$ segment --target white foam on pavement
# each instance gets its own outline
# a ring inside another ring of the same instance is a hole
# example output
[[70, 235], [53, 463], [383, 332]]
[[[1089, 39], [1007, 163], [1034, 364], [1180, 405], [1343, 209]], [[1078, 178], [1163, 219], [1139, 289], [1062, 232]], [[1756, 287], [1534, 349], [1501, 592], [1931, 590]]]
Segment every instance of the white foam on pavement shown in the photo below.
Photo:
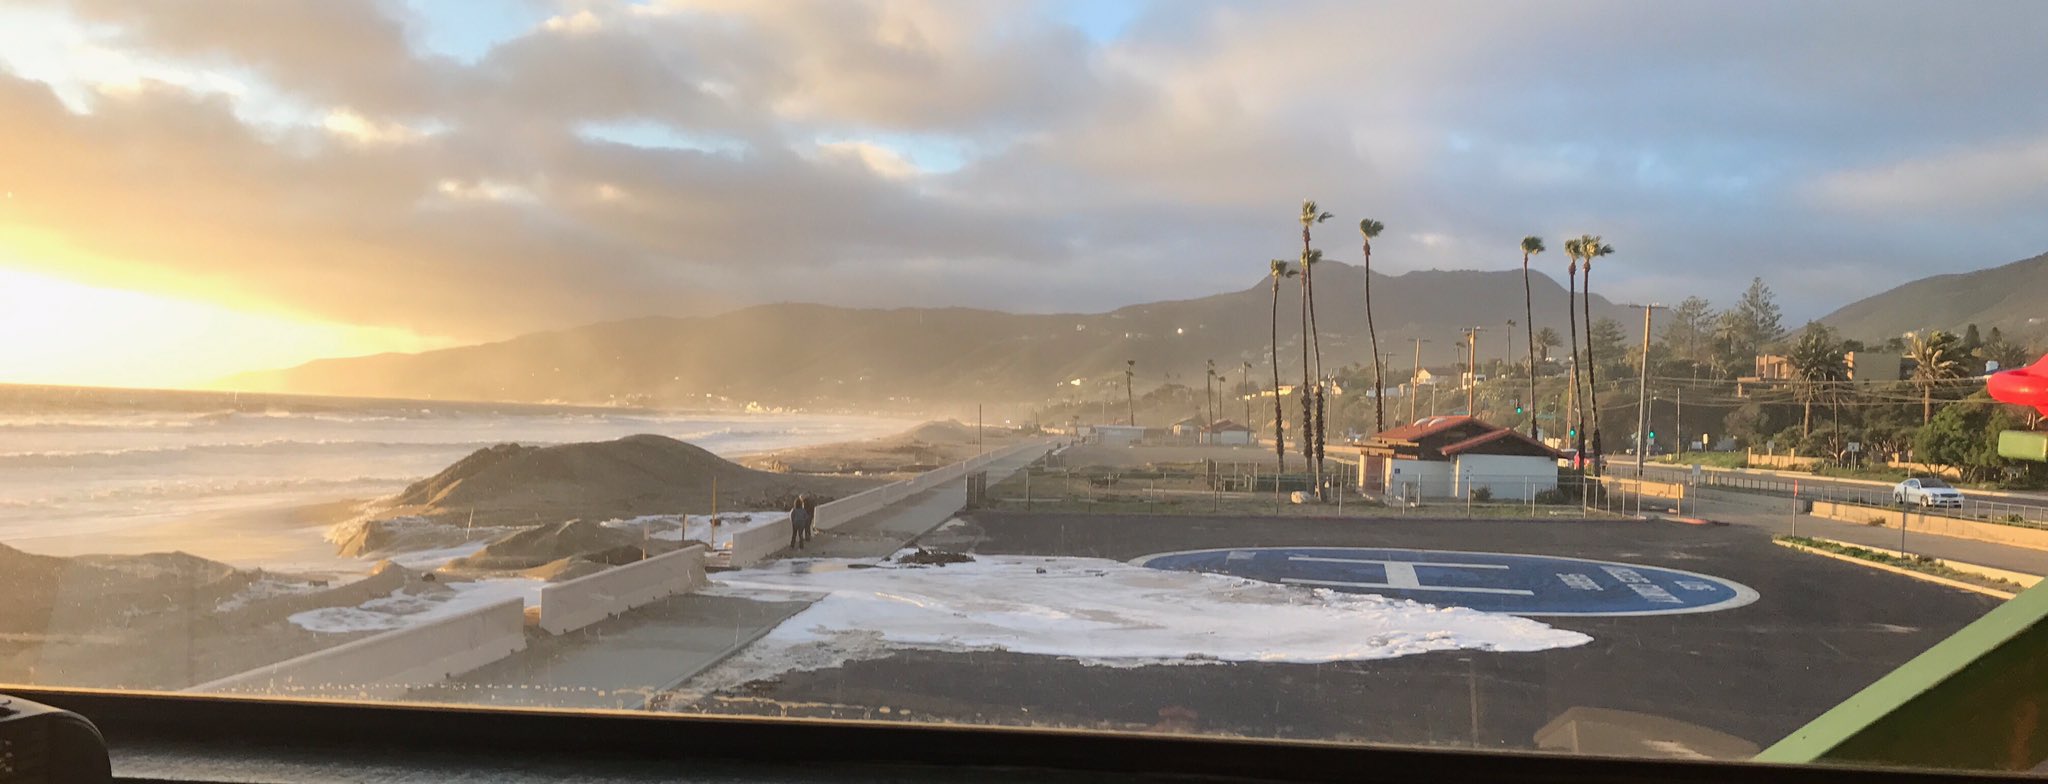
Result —
[[1525, 618], [1371, 595], [1281, 585], [1221, 575], [1150, 569], [1107, 559], [1019, 556], [976, 556], [975, 562], [937, 566], [914, 566], [841, 559], [789, 560], [713, 575], [714, 593], [731, 596], [796, 592], [824, 594], [825, 598], [781, 624], [753, 647], [688, 686], [700, 694], [787, 671], [819, 669], [908, 649], [960, 652], [1003, 651], [1064, 657], [1099, 666], [1243, 662], [1314, 663], [1381, 659], [1441, 650], [1533, 651], [1582, 645], [1592, 638]]

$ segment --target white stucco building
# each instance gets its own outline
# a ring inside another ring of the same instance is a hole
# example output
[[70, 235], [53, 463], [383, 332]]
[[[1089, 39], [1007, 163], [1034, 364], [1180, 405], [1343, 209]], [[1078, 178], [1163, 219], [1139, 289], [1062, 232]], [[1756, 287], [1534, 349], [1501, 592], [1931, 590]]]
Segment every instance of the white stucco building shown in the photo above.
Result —
[[1389, 429], [1370, 438], [1363, 447], [1364, 468], [1359, 479], [1362, 486], [1390, 496], [1414, 500], [1466, 499], [1475, 489], [1485, 488], [1495, 500], [1529, 500], [1533, 494], [1558, 487], [1558, 452], [1509, 428], [1499, 428], [1467, 415], [1425, 418], [1413, 424]]

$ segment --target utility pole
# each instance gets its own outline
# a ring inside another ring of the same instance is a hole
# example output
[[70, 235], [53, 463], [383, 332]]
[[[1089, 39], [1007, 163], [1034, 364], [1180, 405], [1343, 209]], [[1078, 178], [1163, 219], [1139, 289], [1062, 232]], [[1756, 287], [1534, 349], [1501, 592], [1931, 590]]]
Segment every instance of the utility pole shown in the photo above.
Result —
[[1128, 424], [1136, 428], [1133, 387], [1135, 372], [1135, 359], [1127, 359], [1126, 381]]
[[[1411, 376], [1409, 406], [1409, 422], [1414, 422], [1417, 418], [1417, 400], [1420, 390], [1419, 385], [1421, 368], [1420, 363], [1420, 357], [1421, 345], [1430, 341], [1425, 339], [1411, 338], [1414, 343], [1414, 369]], [[1434, 405], [1431, 412], [1434, 413]], [[1434, 384], [1432, 392], [1434, 395]]]
[[1640, 306], [1644, 312], [1642, 357], [1639, 376], [1639, 408], [1636, 455], [1636, 476], [1640, 480], [1643, 474], [1649, 443], [1647, 435], [1648, 431], [1648, 422], [1649, 400], [1647, 393], [1647, 371], [1651, 344], [1652, 314], [1660, 305], [1652, 303]]
[[1674, 453], [1683, 453], [1685, 446], [1685, 442], [1683, 430], [1682, 410], [1684, 385], [1680, 384], [1677, 389], [1675, 403], [1675, 413], [1674, 430], [1675, 442]]
[[1247, 391], [1250, 387], [1249, 376], [1252, 364], [1248, 361], [1243, 361], [1239, 389], [1243, 395], [1245, 403], [1245, 421], [1244, 425], [1248, 428], [1254, 428], [1251, 415], [1252, 395]]
[[1208, 420], [1205, 424], [1205, 429], [1216, 421], [1217, 391], [1220, 387], [1219, 378], [1216, 371], [1214, 359], [1209, 359], [1207, 363], [1207, 380], [1205, 384], [1206, 402], [1208, 409]]
[[1484, 328], [1475, 326], [1467, 329], [1465, 343], [1468, 350], [1468, 370], [1466, 382], [1467, 402], [1467, 414], [1476, 416], [1476, 388], [1478, 383], [1476, 362], [1477, 334]]

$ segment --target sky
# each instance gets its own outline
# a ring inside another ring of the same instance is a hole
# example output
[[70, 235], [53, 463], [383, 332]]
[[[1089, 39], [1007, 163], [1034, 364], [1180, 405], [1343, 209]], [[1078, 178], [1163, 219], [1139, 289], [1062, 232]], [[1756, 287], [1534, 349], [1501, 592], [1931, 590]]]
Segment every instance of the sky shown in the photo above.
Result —
[[[1336, 215], [1317, 239], [1333, 260], [1356, 262], [1360, 217], [1387, 224], [1372, 257], [1380, 271], [1516, 268], [1520, 237], [1601, 234], [1617, 253], [1602, 260], [1596, 288], [1616, 301], [1732, 300], [1754, 275], [1771, 283], [1793, 324], [1913, 279], [1998, 265], [2048, 250], [2048, 9], [2038, 2], [1545, 2], [798, 0], [0, 0], [0, 305], [0, 326], [35, 339], [0, 342], [0, 381], [178, 386], [324, 356], [420, 350], [641, 315], [697, 315], [773, 301], [1079, 312], [1246, 288], [1259, 282], [1268, 259], [1298, 252], [1298, 202], [1308, 196]], [[1535, 265], [1561, 279], [1565, 260], [1553, 251]]]

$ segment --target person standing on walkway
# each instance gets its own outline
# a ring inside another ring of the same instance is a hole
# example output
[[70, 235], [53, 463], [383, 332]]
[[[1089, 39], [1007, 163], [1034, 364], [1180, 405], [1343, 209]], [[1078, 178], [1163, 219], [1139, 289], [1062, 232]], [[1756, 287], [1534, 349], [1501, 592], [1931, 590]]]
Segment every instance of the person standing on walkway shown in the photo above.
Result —
[[798, 496], [790, 513], [792, 528], [791, 547], [802, 548], [812, 537], [815, 512], [811, 499], [807, 494]]

